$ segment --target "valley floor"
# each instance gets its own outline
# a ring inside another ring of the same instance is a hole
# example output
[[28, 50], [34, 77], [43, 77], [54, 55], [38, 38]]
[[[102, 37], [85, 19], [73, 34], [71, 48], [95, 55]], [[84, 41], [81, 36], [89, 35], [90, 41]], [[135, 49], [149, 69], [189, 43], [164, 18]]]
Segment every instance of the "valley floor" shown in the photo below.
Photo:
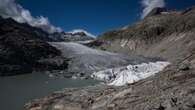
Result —
[[[39, 100], [36, 100], [25, 105], [25, 110], [46, 110], [50, 109], [55, 110], [103, 110], [109, 108], [117, 109], [121, 110], [120, 106], [126, 110], [130, 105], [126, 105], [122, 106], [122, 104], [127, 104], [126, 101], [135, 101], [141, 98], [147, 97], [145, 93], [149, 90], [153, 91], [155, 89], [159, 88], [153, 88], [155, 81], [161, 81], [161, 77], [153, 76], [161, 71], [171, 63], [165, 61], [154, 58], [136, 57], [129, 58], [122, 55], [93, 49], [84, 46], [76, 43], [49, 43], [51, 44], [59, 49], [63, 52], [66, 57], [73, 57], [77, 59], [72, 61], [80, 65], [87, 64], [86, 69], [81, 67], [77, 70], [90, 69], [92, 68], [87, 68], [90, 65], [97, 68], [100, 64], [107, 68], [101, 68], [100, 71], [95, 70], [91, 70], [91, 74], [87, 73], [93, 78], [105, 81], [107, 84], [99, 84], [95, 86], [83, 88], [67, 89], [54, 93], [49, 96]], [[114, 62], [119, 64], [115, 65], [118, 68], [109, 68], [108, 64], [112, 64]], [[125, 66], [122, 65], [121, 60], [127, 61]], [[74, 70], [75, 65], [74, 63], [68, 68], [74, 68], [70, 70]], [[143, 95], [136, 95], [141, 93], [141, 91]], [[141, 84], [138, 88], [137, 84]], [[147, 79], [150, 79], [153, 78], [152, 81]], [[125, 98], [127, 97], [134, 97], [132, 98]], [[122, 87], [116, 87], [120, 85]], [[91, 59], [87, 59], [90, 57]], [[98, 64], [96, 64], [98, 60]]]
[[31, 103], [25, 105], [26, 110], [46, 110], [50, 109], [55, 110], [194, 110], [195, 108], [195, 69], [189, 69], [186, 67], [178, 67], [182, 65], [179, 64], [178, 66], [174, 65], [168, 67], [163, 71], [159, 73], [159, 75], [142, 80], [138, 82], [121, 87], [117, 87], [101, 85], [79, 89], [66, 89], [62, 91], [56, 92], [51, 95], [40, 100], [35, 101]]

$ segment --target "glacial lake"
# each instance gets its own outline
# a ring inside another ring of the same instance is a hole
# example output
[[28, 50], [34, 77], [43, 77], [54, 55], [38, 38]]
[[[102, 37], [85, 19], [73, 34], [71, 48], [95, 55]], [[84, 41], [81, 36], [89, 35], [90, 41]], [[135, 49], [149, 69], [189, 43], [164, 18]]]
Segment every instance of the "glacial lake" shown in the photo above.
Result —
[[75, 88], [89, 86], [94, 85], [98, 83], [99, 82], [91, 79], [85, 80], [61, 79], [56, 79], [50, 78], [45, 74], [37, 73], [33, 73], [35, 74], [30, 74], [22, 75], [7, 77], [0, 77], [0, 110], [24, 110], [24, 104], [34, 99], [41, 98], [50, 94], [56, 91], [62, 90], [65, 88]]

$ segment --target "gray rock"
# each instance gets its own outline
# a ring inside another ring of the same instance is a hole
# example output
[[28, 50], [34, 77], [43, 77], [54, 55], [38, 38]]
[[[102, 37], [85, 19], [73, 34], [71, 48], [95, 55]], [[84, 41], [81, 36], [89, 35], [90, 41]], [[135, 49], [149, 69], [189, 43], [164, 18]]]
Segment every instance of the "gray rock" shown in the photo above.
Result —
[[[39, 71], [61, 69], [65, 69], [67, 65], [67, 62], [65, 58], [59, 57], [61, 56], [61, 52], [54, 47], [48, 44], [47, 41], [52, 41], [52, 39], [48, 38], [48, 34], [40, 29], [32, 27], [27, 24], [22, 24], [17, 22], [10, 18], [6, 19], [1, 18], [0, 21], [0, 76], [2, 75], [4, 76], [20, 74], [30, 73], [33, 71]], [[54, 60], [61, 60], [61, 65], [57, 64]]]

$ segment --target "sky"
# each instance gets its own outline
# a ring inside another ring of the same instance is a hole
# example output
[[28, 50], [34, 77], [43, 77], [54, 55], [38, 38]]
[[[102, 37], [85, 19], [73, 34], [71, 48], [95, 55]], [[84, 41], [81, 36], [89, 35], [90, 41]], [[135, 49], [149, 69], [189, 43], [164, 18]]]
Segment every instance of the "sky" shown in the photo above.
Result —
[[[42, 18], [44, 22], [40, 21], [43, 23], [41, 24], [51, 24], [57, 27], [60, 27], [64, 32], [70, 31], [76, 29], [82, 29], [86, 30], [91, 33], [97, 35], [99, 35], [104, 32], [131, 24], [143, 18], [144, 17], [143, 13], [147, 14], [146, 13], [151, 10], [149, 9], [155, 6], [166, 7], [169, 9], [175, 9], [179, 10], [184, 9], [193, 5], [195, 5], [195, 0], [18, 0], [14, 2], [16, 2], [24, 9], [28, 10], [31, 16], [35, 17], [33, 20], [40, 20], [36, 17], [43, 17], [41, 16], [46, 17], [46, 19]], [[15, 1], [13, 0], [0, 0], [1, 1]], [[51, 27], [51, 31], [54, 28], [56, 27]], [[36, 23], [32, 23], [32, 25], [36, 25]], [[145, 8], [145, 13], [144, 11]]]

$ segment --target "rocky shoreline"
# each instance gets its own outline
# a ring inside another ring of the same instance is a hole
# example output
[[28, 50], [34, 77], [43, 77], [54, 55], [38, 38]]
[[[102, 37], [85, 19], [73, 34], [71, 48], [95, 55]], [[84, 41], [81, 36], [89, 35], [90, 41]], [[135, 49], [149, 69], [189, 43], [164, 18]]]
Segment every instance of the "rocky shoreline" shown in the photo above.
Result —
[[66, 89], [62, 91], [56, 92], [46, 97], [29, 103], [25, 105], [25, 110], [66, 110], [129, 110], [127, 109], [134, 110], [194, 110], [195, 106], [195, 96], [194, 98], [195, 92], [195, 69], [192, 68], [188, 69], [183, 66], [183, 62], [178, 65], [172, 65], [168, 67], [158, 75], [142, 80], [138, 82], [121, 87], [107, 86], [103, 84], [98, 85], [90, 87], [83, 88], [77, 89]]

